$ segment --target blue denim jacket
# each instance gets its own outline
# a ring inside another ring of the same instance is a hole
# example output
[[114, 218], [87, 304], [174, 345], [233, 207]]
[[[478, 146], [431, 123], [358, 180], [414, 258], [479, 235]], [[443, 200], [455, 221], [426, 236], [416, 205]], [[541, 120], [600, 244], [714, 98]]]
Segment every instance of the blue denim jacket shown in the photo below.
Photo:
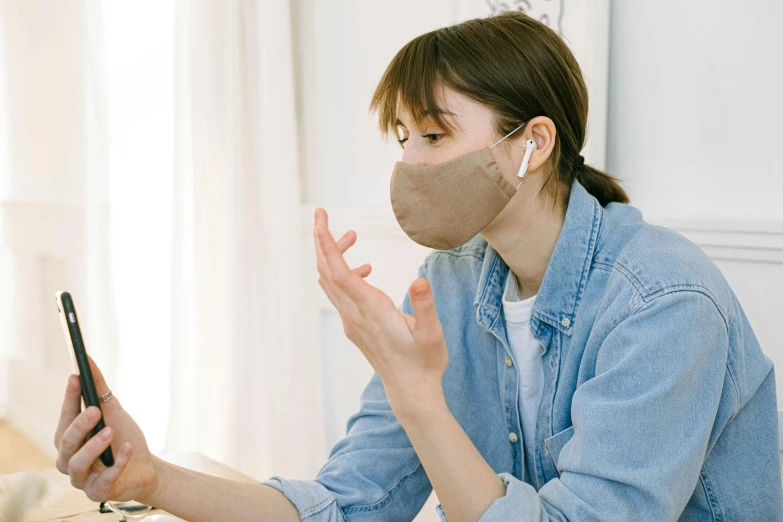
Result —
[[[525, 459], [518, 399], [518, 375], [507, 338], [501, 300], [508, 265], [480, 234], [456, 249], [430, 252], [418, 273], [431, 284], [449, 351], [449, 364], [442, 383], [449, 408], [481, 454], [506, 485], [506, 494], [492, 503], [479, 522], [534, 521], [783, 521], [775, 381], [772, 362], [764, 356], [739, 302], [717, 267], [692, 243], [672, 231], [645, 223], [637, 208], [615, 203], [602, 207], [579, 183], [574, 181], [563, 226], [532, 311], [531, 328], [543, 346], [544, 388], [538, 418], [533, 463]], [[424, 469], [390, 407], [380, 377], [375, 373], [362, 394], [360, 410], [347, 421], [347, 436], [336, 444], [315, 480], [289, 480], [276, 476], [263, 483], [284, 492], [307, 522], [368, 521], [411, 521], [433, 490]], [[412, 313], [408, 294], [399, 309]]]

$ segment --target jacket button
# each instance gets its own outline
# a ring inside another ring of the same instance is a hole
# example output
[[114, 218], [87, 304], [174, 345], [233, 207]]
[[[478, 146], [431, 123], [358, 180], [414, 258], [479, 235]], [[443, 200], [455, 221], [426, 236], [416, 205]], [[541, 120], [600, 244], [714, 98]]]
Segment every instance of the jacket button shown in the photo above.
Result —
[[571, 323], [570, 319], [566, 316], [564, 316], [561, 321], [562, 326], [566, 328], [568, 328], [569, 327]]
[[512, 443], [516, 443], [518, 441], [518, 437], [514, 432], [510, 432], [512, 433], [509, 433], [509, 439]]
[[505, 362], [506, 366], [511, 367], [513, 364], [513, 362], [510, 356], [506, 355], [505, 360]]

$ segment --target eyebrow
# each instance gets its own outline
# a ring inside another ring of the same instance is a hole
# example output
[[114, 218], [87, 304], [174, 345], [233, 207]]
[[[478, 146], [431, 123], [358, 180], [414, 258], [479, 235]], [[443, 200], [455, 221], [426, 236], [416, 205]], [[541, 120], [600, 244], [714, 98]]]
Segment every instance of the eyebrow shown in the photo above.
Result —
[[[440, 109], [439, 108], [436, 112], [439, 114], [451, 115], [456, 117], [457, 115], [453, 112]], [[431, 112], [427, 111], [422, 114], [420, 119], [423, 119], [429, 116]], [[396, 125], [400, 126], [407, 129], [407, 128], [398, 118], [396, 121]]]

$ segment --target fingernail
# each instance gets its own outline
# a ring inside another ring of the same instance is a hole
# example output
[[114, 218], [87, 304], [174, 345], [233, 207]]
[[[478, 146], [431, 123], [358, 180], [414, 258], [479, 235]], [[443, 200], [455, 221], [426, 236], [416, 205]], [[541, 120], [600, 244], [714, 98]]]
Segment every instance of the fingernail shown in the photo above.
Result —
[[90, 407], [87, 411], [87, 416], [89, 420], [94, 420], [98, 418], [99, 416], [99, 412], [96, 408]]
[[110, 438], [111, 434], [111, 429], [107, 427], [108, 428], [106, 428], [100, 432], [99, 436], [102, 441], [106, 441]]

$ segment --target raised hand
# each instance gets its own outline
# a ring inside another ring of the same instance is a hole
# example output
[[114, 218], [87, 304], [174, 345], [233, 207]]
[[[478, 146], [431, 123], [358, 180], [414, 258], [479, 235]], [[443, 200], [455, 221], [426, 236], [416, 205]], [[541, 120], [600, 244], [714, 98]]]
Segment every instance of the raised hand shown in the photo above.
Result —
[[[410, 287], [410, 297], [414, 315], [401, 314], [390, 297], [364, 280], [364, 266], [369, 274], [369, 264], [352, 270], [348, 267], [343, 256], [347, 242], [341, 244], [335, 241], [328, 229], [328, 216], [322, 208], [315, 211], [314, 234], [320, 285], [340, 314], [345, 334], [361, 351], [382, 379], [394, 412], [406, 408], [428, 391], [442, 392], [442, 378], [448, 363], [448, 352], [429, 283], [424, 278], [415, 280]], [[348, 246], [355, 241], [354, 237]]]

